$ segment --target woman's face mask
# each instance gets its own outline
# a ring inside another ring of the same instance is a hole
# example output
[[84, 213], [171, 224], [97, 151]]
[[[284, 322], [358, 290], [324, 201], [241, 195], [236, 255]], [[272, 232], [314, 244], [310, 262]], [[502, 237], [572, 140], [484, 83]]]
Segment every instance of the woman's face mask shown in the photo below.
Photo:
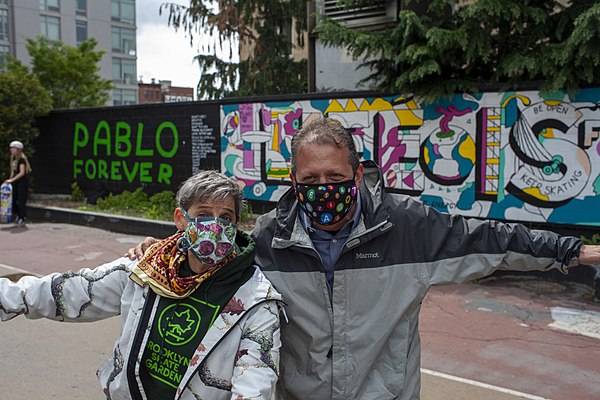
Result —
[[178, 246], [183, 251], [189, 251], [201, 262], [207, 266], [212, 266], [217, 264], [225, 258], [234, 250], [236, 233], [236, 225], [226, 220], [217, 217], [197, 218], [191, 218], [183, 208], [182, 213], [188, 221], [187, 227], [182, 237], [179, 239]]
[[296, 183], [295, 188], [297, 198], [301, 207], [310, 219], [315, 223], [323, 225], [331, 225], [338, 222], [347, 215], [357, 198], [358, 190], [354, 179], [346, 181], [331, 183], [316, 184]]

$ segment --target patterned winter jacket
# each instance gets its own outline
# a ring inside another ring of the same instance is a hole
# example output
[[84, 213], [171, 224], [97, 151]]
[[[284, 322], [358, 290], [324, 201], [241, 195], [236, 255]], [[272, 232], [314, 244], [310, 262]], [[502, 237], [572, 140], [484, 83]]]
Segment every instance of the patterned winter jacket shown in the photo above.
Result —
[[[47, 318], [60, 321], [94, 321], [121, 314], [121, 333], [115, 344], [112, 355], [98, 370], [97, 375], [107, 398], [112, 400], [145, 398], [144, 391], [138, 376], [139, 364], [159, 298], [147, 287], [141, 288], [129, 278], [131, 268], [136, 264], [125, 257], [92, 269], [83, 269], [77, 272], [55, 273], [42, 278], [23, 277], [16, 284], [6, 279], [0, 279], [0, 320], [7, 320], [23, 313], [28, 318]], [[194, 353], [187, 371], [181, 380], [175, 399], [271, 399], [277, 379], [280, 345], [280, 330], [278, 314], [278, 304], [282, 299], [258, 268], [251, 266], [254, 270], [253, 276], [236, 291], [229, 304], [235, 313], [221, 312]], [[134, 342], [142, 340], [139, 353], [131, 353]], [[140, 325], [145, 318], [148, 322]]]
[[521, 225], [471, 219], [440, 213], [407, 196], [388, 193], [384, 190], [381, 173], [373, 162], [365, 162], [364, 183], [360, 190], [362, 213], [359, 223], [353, 229], [336, 264], [331, 298], [321, 260], [298, 218], [299, 208], [292, 189], [285, 193], [274, 211], [259, 218], [253, 232], [257, 245], [257, 261], [264, 273], [285, 298], [290, 324], [282, 324], [281, 373], [277, 391], [279, 398], [302, 400], [306, 399], [417, 400], [420, 395], [420, 342], [418, 330], [418, 320], [421, 303], [431, 285], [463, 282], [488, 275], [497, 269], [530, 270], [566, 269], [567, 265], [576, 265], [581, 243], [577, 238], [563, 237], [544, 231], [530, 231]]

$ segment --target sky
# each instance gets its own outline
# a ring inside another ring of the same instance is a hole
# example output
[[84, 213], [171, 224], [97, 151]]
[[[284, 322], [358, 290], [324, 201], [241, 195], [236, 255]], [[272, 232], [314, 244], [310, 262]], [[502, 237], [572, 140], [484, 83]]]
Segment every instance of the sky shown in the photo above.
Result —
[[137, 38], [137, 79], [149, 84], [151, 79], [160, 80], [170, 80], [173, 86], [193, 87], [195, 91], [200, 75], [198, 65], [193, 59], [197, 52], [199, 41], [194, 37], [194, 44], [190, 46], [190, 38], [181, 30], [176, 32], [173, 28], [168, 26], [168, 11], [159, 16], [159, 9], [161, 4], [167, 1], [179, 4], [189, 4], [189, 0], [136, 0]]

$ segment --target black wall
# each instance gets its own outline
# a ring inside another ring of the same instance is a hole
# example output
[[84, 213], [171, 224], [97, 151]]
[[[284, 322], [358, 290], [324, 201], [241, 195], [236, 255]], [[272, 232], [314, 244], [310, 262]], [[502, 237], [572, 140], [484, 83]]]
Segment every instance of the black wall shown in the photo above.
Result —
[[36, 155], [33, 162], [34, 193], [69, 194], [74, 181], [89, 196], [111, 192], [116, 193], [141, 187], [150, 194], [165, 190], [176, 191], [182, 181], [200, 169], [220, 169], [219, 107], [216, 102], [160, 104], [56, 111], [38, 121], [41, 134], [34, 144]]

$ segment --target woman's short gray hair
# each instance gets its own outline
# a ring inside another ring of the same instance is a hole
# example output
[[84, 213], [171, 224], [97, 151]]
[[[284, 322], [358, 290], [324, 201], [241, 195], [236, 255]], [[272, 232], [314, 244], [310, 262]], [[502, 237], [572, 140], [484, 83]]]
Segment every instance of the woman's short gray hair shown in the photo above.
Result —
[[195, 174], [183, 182], [176, 196], [176, 201], [178, 207], [187, 211], [193, 205], [198, 203], [211, 202], [218, 200], [223, 200], [230, 196], [234, 199], [236, 219], [239, 221], [243, 204], [243, 196], [242, 191], [236, 180], [214, 170], [204, 170]]

